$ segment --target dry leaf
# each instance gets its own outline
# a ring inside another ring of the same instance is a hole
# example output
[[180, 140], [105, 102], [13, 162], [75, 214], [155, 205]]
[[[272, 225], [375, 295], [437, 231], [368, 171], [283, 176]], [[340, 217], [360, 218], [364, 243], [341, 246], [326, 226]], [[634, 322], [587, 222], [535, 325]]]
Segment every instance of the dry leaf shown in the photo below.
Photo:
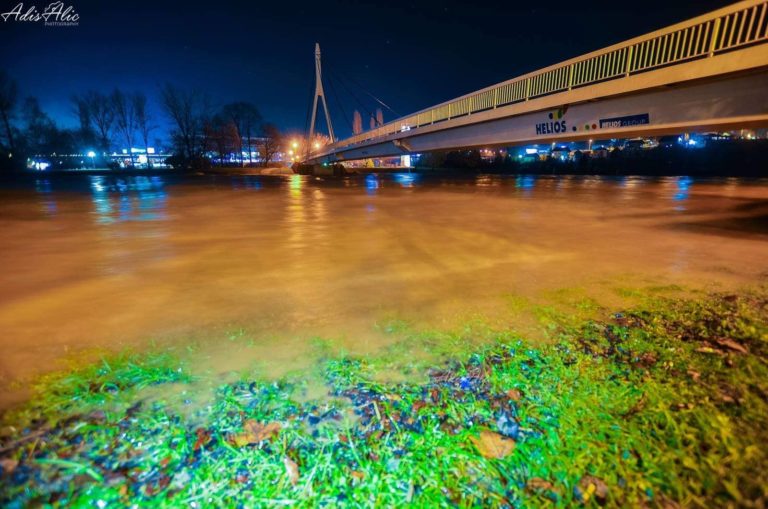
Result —
[[533, 491], [549, 491], [556, 492], [554, 485], [550, 482], [544, 479], [540, 478], [530, 478], [526, 484], [526, 488]]
[[236, 434], [230, 435], [229, 440], [232, 444], [238, 447], [242, 447], [247, 445], [256, 444], [266, 440], [270, 440], [277, 436], [281, 428], [280, 423], [274, 422], [263, 424], [253, 420], [247, 420], [244, 424], [244, 431]]
[[695, 349], [696, 352], [710, 354], [717, 355], [721, 356], [724, 355], [723, 353], [710, 347], [700, 347]]
[[363, 480], [365, 476], [365, 475], [363, 472], [359, 471], [352, 471], [350, 474], [353, 478], [359, 480]]
[[6, 474], [10, 474], [14, 472], [18, 465], [18, 461], [8, 458], [0, 459], [0, 468], [2, 468], [2, 473]]
[[600, 502], [604, 502], [608, 494], [608, 487], [602, 479], [589, 475], [585, 475], [580, 479], [578, 486], [580, 489], [582, 502], [587, 503], [593, 495]]
[[196, 440], [193, 446], [193, 450], [196, 451], [207, 444], [211, 440], [211, 435], [210, 431], [204, 428], [198, 428], [196, 431]]
[[292, 460], [287, 456], [283, 458], [283, 462], [289, 479], [292, 485], [294, 486], [298, 483], [299, 477], [299, 472], [298, 465]]
[[479, 437], [471, 437], [470, 439], [483, 457], [490, 458], [495, 458], [499, 459], [507, 456], [513, 452], [516, 444], [514, 440], [497, 433], [486, 430], [482, 430]]
[[744, 346], [731, 339], [727, 338], [721, 338], [717, 340], [718, 345], [725, 347], [738, 352], [746, 354], [748, 351]]
[[519, 401], [522, 397], [522, 392], [516, 389], [509, 389], [506, 394], [509, 399], [513, 401]]

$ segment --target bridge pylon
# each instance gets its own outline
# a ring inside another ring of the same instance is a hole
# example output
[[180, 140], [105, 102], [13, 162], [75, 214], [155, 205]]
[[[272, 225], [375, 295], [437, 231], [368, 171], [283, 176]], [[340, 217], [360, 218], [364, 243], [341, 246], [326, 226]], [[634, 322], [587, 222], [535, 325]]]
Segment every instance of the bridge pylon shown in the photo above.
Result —
[[315, 74], [316, 83], [312, 109], [311, 121], [310, 125], [309, 138], [307, 146], [310, 147], [313, 142], [315, 130], [315, 126], [318, 106], [318, 99], [321, 100], [324, 111], [331, 143], [335, 143], [335, 138], [331, 120], [325, 96], [322, 81], [321, 54], [319, 43], [315, 43], [315, 66], [316, 76]]

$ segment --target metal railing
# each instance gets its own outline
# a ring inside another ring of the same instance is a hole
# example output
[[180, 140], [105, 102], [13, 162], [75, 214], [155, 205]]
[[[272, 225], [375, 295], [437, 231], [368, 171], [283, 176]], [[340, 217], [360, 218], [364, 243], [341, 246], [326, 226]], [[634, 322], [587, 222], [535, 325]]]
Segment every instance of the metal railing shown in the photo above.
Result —
[[742, 47], [768, 41], [768, 0], [746, 0], [702, 16], [612, 46], [481, 90], [385, 124], [379, 127], [340, 141], [330, 147], [344, 147], [380, 138], [405, 130], [411, 130], [459, 117], [611, 80], [618, 79], [667, 66], [702, 58], [706, 58]]

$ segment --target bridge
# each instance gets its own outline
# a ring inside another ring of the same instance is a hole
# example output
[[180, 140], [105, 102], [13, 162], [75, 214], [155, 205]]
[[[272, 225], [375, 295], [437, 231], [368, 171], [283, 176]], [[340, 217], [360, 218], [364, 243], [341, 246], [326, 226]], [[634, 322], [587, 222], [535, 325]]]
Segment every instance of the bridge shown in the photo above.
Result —
[[701, 16], [500, 83], [397, 119], [373, 129], [311, 151], [305, 160], [309, 163], [335, 162], [434, 151], [646, 136], [768, 126], [768, 0], [745, 0]]

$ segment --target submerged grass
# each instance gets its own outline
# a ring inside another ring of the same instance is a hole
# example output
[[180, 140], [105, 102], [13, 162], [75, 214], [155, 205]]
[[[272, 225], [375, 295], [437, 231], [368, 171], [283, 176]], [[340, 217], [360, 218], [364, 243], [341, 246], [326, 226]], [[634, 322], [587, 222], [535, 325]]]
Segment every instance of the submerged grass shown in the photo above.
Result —
[[[210, 403], [186, 412], [160, 398], [147, 397], [152, 388], [169, 384], [193, 387], [194, 377], [179, 359], [170, 355], [122, 355], [74, 372], [44, 377], [30, 403], [4, 415], [0, 435], [0, 502], [4, 507], [51, 506], [93, 507], [322, 506], [509, 507], [599, 505], [619, 507], [765, 507], [768, 499], [768, 292], [763, 288], [734, 295], [712, 295], [681, 299], [648, 297], [634, 309], [595, 320], [578, 320], [547, 309], [542, 316], [554, 323], [552, 344], [534, 345], [511, 333], [499, 334], [493, 345], [471, 342], [472, 327], [458, 335], [412, 332], [402, 323], [396, 328], [409, 338], [374, 358], [337, 355], [318, 339], [318, 349], [326, 353], [314, 376], [324, 381], [326, 395], [307, 398], [311, 378], [297, 374], [276, 380], [244, 379], [218, 386]], [[381, 371], [398, 366], [411, 349], [442, 349], [447, 359], [420, 378], [382, 382]], [[582, 303], [591, 314], [599, 311], [591, 301]]]

